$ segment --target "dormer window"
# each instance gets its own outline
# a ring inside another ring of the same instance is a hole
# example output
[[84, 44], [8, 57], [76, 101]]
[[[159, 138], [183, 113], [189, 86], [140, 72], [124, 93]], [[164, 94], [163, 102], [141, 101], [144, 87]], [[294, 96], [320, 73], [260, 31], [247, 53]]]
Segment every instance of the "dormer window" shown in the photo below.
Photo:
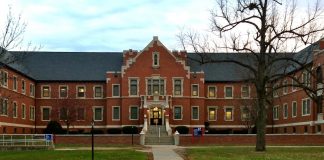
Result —
[[153, 52], [153, 57], [152, 55], [153, 62], [152, 66], [154, 67], [152, 68], [158, 68], [159, 66], [159, 53], [157, 52]]

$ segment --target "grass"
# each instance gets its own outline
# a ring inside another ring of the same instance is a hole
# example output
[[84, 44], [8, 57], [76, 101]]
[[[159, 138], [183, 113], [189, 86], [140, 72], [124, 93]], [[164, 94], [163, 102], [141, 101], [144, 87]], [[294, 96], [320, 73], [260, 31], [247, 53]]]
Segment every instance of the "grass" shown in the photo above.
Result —
[[268, 147], [266, 152], [255, 152], [254, 147], [210, 147], [206, 148], [190, 148], [185, 151], [189, 160], [324, 160], [324, 147]]
[[[15, 151], [1, 152], [1, 154], [0, 159], [7, 160], [87, 160], [91, 159], [91, 150], [85, 150], [79, 151], [81, 150], [63, 151], [51, 150], [48, 150], [44, 151]], [[95, 159], [98, 160], [146, 160], [147, 158], [147, 153], [137, 151], [129, 149], [124, 149], [120, 150], [109, 150], [95, 151]]]

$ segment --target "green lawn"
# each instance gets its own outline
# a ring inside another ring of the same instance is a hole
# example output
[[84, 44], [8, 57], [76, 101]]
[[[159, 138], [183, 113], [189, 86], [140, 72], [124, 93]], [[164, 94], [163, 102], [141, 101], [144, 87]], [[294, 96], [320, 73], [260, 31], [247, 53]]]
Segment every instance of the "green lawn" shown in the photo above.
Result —
[[[1, 160], [90, 160], [91, 158], [91, 150], [85, 150], [61, 151], [50, 150], [46, 151], [15, 151], [1, 152], [0, 157]], [[147, 158], [147, 153], [145, 153], [128, 149], [125, 149], [121, 150], [111, 150], [99, 151], [95, 151], [95, 160], [146, 160]]]
[[324, 147], [285, 147], [268, 147], [266, 152], [262, 153], [256, 152], [254, 151], [254, 147], [210, 147], [206, 148], [191, 148], [186, 150], [187, 157], [191, 160], [324, 160]]

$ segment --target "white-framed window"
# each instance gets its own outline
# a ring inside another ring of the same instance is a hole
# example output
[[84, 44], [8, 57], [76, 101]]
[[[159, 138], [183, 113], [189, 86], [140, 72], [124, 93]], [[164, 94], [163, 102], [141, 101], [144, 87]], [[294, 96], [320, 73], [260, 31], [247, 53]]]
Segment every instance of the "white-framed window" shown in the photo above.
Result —
[[138, 96], [138, 90], [139, 92], [138, 83], [139, 83], [138, 78], [130, 78], [129, 81], [129, 95], [132, 96]]
[[279, 106], [277, 105], [273, 107], [273, 120], [278, 120], [279, 118]]
[[182, 79], [174, 78], [173, 81], [173, 92], [174, 96], [182, 96], [183, 94], [183, 81]]
[[305, 70], [302, 74], [302, 81], [304, 86], [310, 86], [311, 84], [311, 76], [310, 72], [306, 71]]
[[233, 86], [225, 86], [224, 89], [224, 97], [227, 98], [233, 98]]
[[13, 104], [13, 118], [17, 118], [18, 116], [18, 109], [17, 102], [14, 101]]
[[216, 97], [217, 93], [217, 89], [216, 86], [208, 86], [208, 97], [211, 98], [216, 98], [217, 96]]
[[286, 103], [284, 104], [283, 105], [283, 118], [286, 119], [288, 118], [288, 104]]
[[85, 114], [86, 116], [85, 112], [85, 108], [83, 107], [78, 107], [77, 110], [77, 120], [80, 121], [84, 121], [85, 119]]
[[86, 90], [85, 86], [78, 86], [76, 87], [77, 93], [77, 98], [85, 98], [86, 96], [85, 92], [86, 94]]
[[293, 76], [295, 77], [291, 79], [292, 87], [292, 92], [296, 91], [297, 90], [297, 86], [296, 85], [298, 84], [296, 80], [294, 79], [297, 79], [297, 76]]
[[63, 85], [59, 86], [59, 97], [62, 98], [67, 98], [68, 96], [68, 86], [66, 85]]
[[22, 94], [24, 94], [26, 93], [26, 84], [25, 80], [22, 80], [22, 90], [21, 88], [22, 92], [21, 90]]
[[30, 83], [30, 96], [33, 97], [35, 96], [35, 85]]
[[199, 96], [199, 85], [197, 84], [192, 84], [191, 88], [192, 90], [192, 94], [190, 95], [197, 97]]
[[251, 120], [251, 108], [253, 107], [247, 106], [242, 106], [241, 109], [241, 120], [243, 121], [247, 121]]
[[138, 106], [130, 106], [129, 117], [130, 120], [138, 120], [139, 113], [139, 109]]
[[216, 121], [217, 119], [217, 106], [209, 106], [207, 107], [208, 109], [208, 120], [211, 121]]
[[120, 84], [113, 84], [112, 87], [112, 96], [115, 97], [120, 97]]
[[35, 119], [35, 107], [34, 106], [30, 106], [29, 112], [29, 116], [30, 120], [34, 121]]
[[21, 105], [22, 110], [22, 114], [21, 112], [22, 116], [21, 115], [22, 119], [25, 119], [26, 117], [26, 105], [24, 104]]
[[173, 116], [174, 120], [182, 120], [182, 106], [174, 106], [174, 118]]
[[233, 121], [234, 119], [234, 107], [232, 106], [225, 106], [224, 108], [225, 118], [224, 116], [225, 121]]
[[41, 110], [42, 114], [41, 112], [42, 117], [42, 121], [50, 121], [51, 117], [51, 107], [49, 106], [41, 106]]
[[4, 71], [1, 71], [1, 85], [5, 87], [8, 87], [8, 72]]
[[242, 85], [241, 88], [241, 97], [244, 98], [249, 98], [250, 96], [250, 87], [247, 85]]
[[160, 57], [159, 59], [159, 52], [153, 52], [152, 57], [152, 64], [153, 68], [155, 68], [159, 67], [160, 63], [159, 62]]
[[51, 96], [50, 93], [50, 86], [46, 85], [42, 86], [41, 85], [42, 93], [42, 98], [49, 98]]
[[292, 117], [294, 117], [292, 118], [297, 117], [297, 103], [298, 102], [294, 101], [292, 103]]
[[115, 120], [119, 121], [120, 119], [120, 106], [113, 106], [112, 109], [112, 120], [117, 121]]
[[18, 80], [17, 76], [13, 76], [13, 90], [16, 91], [17, 91], [18, 87]]
[[288, 81], [286, 80], [284, 80], [283, 83], [283, 94], [287, 94], [288, 92], [288, 87], [287, 84], [288, 86]]
[[103, 86], [94, 86], [94, 98], [102, 98], [103, 96]]
[[8, 112], [9, 108], [8, 110], [9, 106], [8, 99], [1, 99], [0, 104], [1, 102], [0, 107], [0, 113], [1, 115], [8, 116]]
[[302, 101], [302, 116], [305, 116], [310, 115], [311, 104], [311, 100], [308, 98], [304, 99]]
[[162, 78], [151, 78], [147, 79], [147, 94], [150, 95], [164, 95], [165, 93], [165, 80]]
[[191, 109], [191, 119], [194, 120], [199, 120], [199, 106], [192, 106]]
[[103, 106], [93, 106], [93, 120], [96, 121], [103, 121]]

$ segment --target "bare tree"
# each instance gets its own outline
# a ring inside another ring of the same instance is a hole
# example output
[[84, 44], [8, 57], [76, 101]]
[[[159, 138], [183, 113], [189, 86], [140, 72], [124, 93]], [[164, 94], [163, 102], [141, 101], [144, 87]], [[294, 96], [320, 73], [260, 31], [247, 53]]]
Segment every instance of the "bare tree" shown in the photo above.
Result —
[[[303, 5], [305, 8], [298, 8], [296, 0], [239, 0], [235, 1], [227, 0], [217, 0], [216, 10], [211, 10], [211, 30], [215, 37], [211, 39], [198, 33], [190, 32], [181, 32], [178, 36], [180, 43], [186, 48], [192, 49], [197, 54], [196, 58], [191, 58], [191, 60], [196, 61], [202, 64], [209, 63], [232, 63], [238, 65], [246, 71], [246, 80], [253, 84], [255, 88], [257, 102], [255, 107], [256, 115], [256, 126], [257, 130], [256, 143], [256, 151], [266, 151], [265, 135], [267, 111], [272, 99], [273, 92], [287, 85], [277, 82], [288, 76], [293, 70], [304, 69], [310, 73], [312, 72], [308, 64], [311, 57], [309, 54], [299, 54], [295, 52], [304, 45], [312, 43], [323, 35], [324, 28], [321, 22], [323, 21], [323, 10], [319, 0], [313, 4]], [[207, 52], [217, 49], [205, 49], [209, 47], [217, 47], [225, 51], [236, 51], [236, 57], [231, 54], [220, 59]], [[302, 82], [298, 86], [303, 87], [308, 86]]]

